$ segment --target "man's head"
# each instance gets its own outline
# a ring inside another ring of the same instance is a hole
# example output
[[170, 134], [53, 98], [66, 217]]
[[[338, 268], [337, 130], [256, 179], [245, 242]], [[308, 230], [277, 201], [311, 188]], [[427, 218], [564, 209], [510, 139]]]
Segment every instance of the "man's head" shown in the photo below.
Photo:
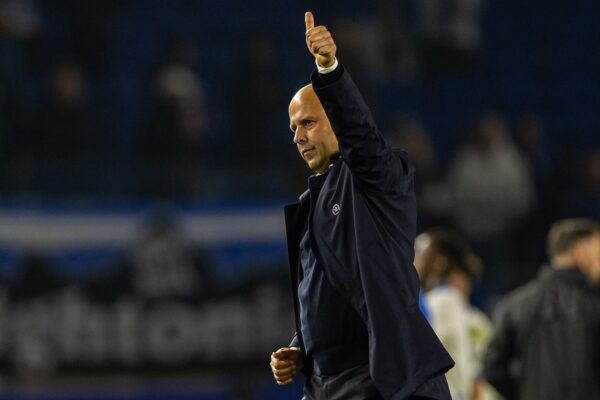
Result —
[[580, 269], [588, 278], [591, 282], [600, 283], [600, 225], [594, 221], [585, 219], [565, 219], [554, 223], [549, 231], [547, 243], [547, 249], [549, 257], [553, 266], [557, 268], [575, 267]]
[[446, 229], [435, 228], [421, 234], [415, 239], [415, 259], [414, 263], [420, 278], [423, 289], [427, 291], [440, 284], [447, 283], [457, 287], [468, 296], [472, 282], [480, 276], [482, 268], [481, 260], [475, 254], [467, 243], [456, 233]]
[[339, 153], [339, 145], [326, 114], [312, 86], [308, 85], [299, 90], [292, 99], [289, 106], [290, 129], [294, 132], [294, 136], [293, 140], [296, 145], [302, 157], [306, 162], [310, 169], [320, 174], [326, 172], [331, 162], [332, 157]]

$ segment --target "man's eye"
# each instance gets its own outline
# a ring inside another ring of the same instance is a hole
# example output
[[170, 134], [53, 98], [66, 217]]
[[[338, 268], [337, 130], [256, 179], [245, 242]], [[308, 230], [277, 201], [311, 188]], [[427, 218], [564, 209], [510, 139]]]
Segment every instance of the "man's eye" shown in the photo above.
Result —
[[314, 125], [314, 121], [306, 121], [305, 126], [306, 127], [310, 127]]

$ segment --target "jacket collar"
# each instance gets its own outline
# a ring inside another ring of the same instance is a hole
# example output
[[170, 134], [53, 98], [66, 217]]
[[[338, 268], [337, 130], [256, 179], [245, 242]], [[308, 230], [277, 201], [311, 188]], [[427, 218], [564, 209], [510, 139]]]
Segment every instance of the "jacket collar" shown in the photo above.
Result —
[[[327, 176], [331, 170], [334, 165], [341, 159], [340, 155], [339, 153], [332, 156], [331, 163], [328, 170], [323, 175]], [[299, 202], [302, 203], [309, 200], [310, 192], [308, 189], [299, 196]], [[317, 174], [312, 174], [309, 178], [309, 179], [313, 177], [318, 176]]]

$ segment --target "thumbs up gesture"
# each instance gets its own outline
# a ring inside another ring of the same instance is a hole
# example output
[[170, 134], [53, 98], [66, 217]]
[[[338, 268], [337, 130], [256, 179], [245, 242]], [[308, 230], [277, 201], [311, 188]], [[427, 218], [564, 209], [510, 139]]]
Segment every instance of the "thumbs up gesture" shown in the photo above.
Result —
[[326, 28], [325, 26], [319, 26], [315, 27], [313, 14], [310, 12], [305, 12], [306, 40], [307, 46], [310, 52], [315, 58], [320, 66], [326, 68], [331, 66], [335, 63], [336, 50], [336, 46], [331, 34]]

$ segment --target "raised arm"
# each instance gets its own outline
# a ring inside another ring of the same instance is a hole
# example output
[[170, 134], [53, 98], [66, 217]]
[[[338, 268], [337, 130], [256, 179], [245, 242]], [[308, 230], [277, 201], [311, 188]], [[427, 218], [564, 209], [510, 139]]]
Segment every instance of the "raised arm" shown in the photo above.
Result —
[[334, 39], [325, 26], [314, 26], [314, 16], [308, 11], [305, 16], [306, 36], [307, 47], [316, 60], [319, 71], [314, 73], [312, 77], [313, 87], [327, 115], [339, 143], [341, 155], [359, 181], [368, 188], [392, 192], [400, 190], [399, 178], [413, 172], [405, 153], [392, 151], [376, 125], [369, 109], [352, 79], [342, 65], [338, 65], [336, 58], [337, 49]]

